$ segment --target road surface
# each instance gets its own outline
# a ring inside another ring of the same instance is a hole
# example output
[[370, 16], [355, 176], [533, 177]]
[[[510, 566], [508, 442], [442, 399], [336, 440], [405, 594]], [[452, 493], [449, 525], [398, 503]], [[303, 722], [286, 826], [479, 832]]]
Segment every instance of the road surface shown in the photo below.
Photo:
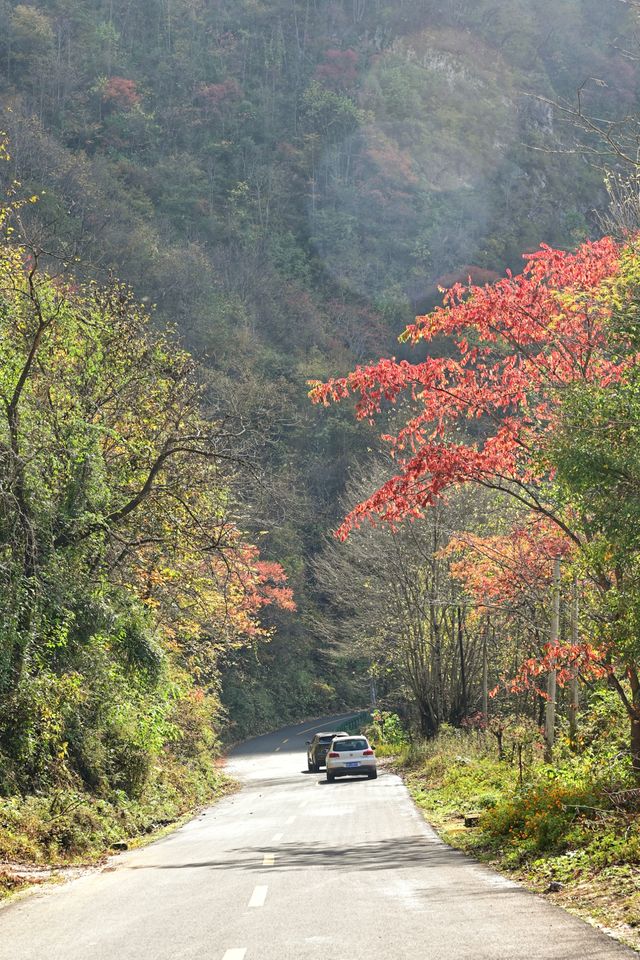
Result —
[[178, 831], [149, 846], [114, 858], [104, 871], [95, 871], [59, 887], [49, 887], [0, 909], [0, 960], [321, 960], [619, 960], [639, 957], [593, 928], [442, 844], [414, 807], [399, 778], [383, 772], [377, 780], [340, 780], [329, 786], [323, 776], [306, 773], [305, 742], [316, 730], [332, 726], [324, 719], [256, 739], [233, 751], [230, 771], [246, 783], [240, 793], [227, 798]]

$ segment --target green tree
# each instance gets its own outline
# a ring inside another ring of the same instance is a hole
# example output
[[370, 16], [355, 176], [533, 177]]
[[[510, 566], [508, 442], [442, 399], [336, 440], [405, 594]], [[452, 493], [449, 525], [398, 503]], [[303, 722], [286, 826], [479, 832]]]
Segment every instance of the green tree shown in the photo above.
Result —
[[[0, 251], [0, 668], [0, 753], [22, 763], [26, 778], [65, 758], [68, 739], [86, 743], [91, 729], [118, 728], [127, 747], [140, 755], [141, 773], [131, 773], [132, 790], [141, 780], [149, 758], [170, 735], [171, 677], [177, 670], [187, 688], [194, 680], [215, 691], [220, 652], [247, 637], [264, 635], [257, 616], [267, 603], [293, 607], [281, 567], [261, 563], [256, 548], [245, 541], [233, 516], [232, 480], [243, 461], [235, 422], [211, 418], [202, 413], [203, 388], [194, 362], [171, 335], [152, 332], [149, 317], [124, 286], [80, 285], [65, 275], [52, 276], [42, 268], [43, 251], [12, 243], [12, 210], [4, 212], [5, 241]], [[116, 781], [122, 771], [109, 753]]]
[[569, 514], [577, 517], [586, 534], [577, 566], [595, 585], [590, 591], [591, 628], [611, 652], [610, 657], [621, 670], [610, 674], [610, 681], [622, 698], [631, 721], [632, 751], [636, 765], [640, 769], [640, 685], [637, 665], [640, 661], [640, 479], [640, 369], [637, 360], [640, 341], [640, 258], [636, 245], [632, 244], [623, 251], [619, 271], [605, 297], [611, 313], [608, 332], [612, 353], [625, 363], [625, 376], [613, 383], [585, 382], [575, 385], [563, 399], [561, 420], [549, 443], [549, 458], [555, 469], [555, 487]]

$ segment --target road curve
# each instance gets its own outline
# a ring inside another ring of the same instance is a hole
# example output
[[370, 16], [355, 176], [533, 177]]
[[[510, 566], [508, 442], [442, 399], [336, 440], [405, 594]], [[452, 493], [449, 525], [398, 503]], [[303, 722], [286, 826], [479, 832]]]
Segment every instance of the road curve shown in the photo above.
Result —
[[342, 779], [328, 786], [323, 775], [307, 774], [303, 743], [317, 730], [339, 724], [340, 718], [326, 718], [252, 740], [233, 751], [229, 770], [244, 781], [244, 787], [165, 839], [113, 859], [105, 870], [92, 872], [60, 887], [50, 887], [0, 908], [0, 960], [295, 960], [605, 960], [637, 959], [637, 954], [575, 918], [444, 845], [420, 817], [399, 778], [385, 772], [375, 781]]

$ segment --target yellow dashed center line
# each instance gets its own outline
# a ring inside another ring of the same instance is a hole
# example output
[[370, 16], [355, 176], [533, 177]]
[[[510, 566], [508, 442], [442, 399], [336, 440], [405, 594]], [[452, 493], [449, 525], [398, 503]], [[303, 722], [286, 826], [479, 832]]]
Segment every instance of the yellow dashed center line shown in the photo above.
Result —
[[271, 853], [267, 853], [269, 854], [264, 854], [263, 861], [263, 866], [271, 866], [275, 864], [275, 854]]

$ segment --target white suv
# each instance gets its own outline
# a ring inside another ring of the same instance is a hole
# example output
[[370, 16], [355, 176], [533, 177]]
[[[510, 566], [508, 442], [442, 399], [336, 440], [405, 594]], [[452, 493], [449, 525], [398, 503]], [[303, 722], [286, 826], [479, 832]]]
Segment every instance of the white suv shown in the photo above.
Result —
[[334, 738], [326, 756], [326, 782], [333, 782], [337, 776], [354, 775], [365, 775], [374, 780], [377, 776], [377, 767], [375, 755], [366, 737], [359, 735], [352, 736], [341, 736]]

